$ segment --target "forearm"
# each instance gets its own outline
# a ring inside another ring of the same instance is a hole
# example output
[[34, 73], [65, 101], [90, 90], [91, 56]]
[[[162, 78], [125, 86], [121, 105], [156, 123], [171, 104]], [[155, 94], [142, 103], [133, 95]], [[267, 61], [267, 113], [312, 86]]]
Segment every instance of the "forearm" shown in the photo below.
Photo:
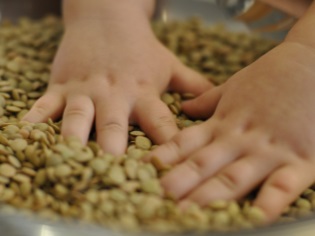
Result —
[[134, 1], [126, 0], [93, 0], [89, 1], [83, 0], [63, 0], [63, 16], [66, 28], [69, 25], [75, 24], [82, 21], [101, 21], [103, 22], [107, 21], [116, 20], [127, 21], [131, 23], [134, 21], [138, 23], [140, 21], [144, 21], [148, 22], [150, 18], [153, 14], [155, 5], [155, 0], [138, 0]]
[[315, 33], [314, 29], [315, 21], [315, 1], [313, 1], [313, 2], [309, 8], [306, 12], [294, 26], [290, 31], [287, 36], [285, 40], [287, 42], [292, 42], [299, 43], [304, 45], [315, 49]]
[[268, 0], [259, 0], [262, 2], [266, 3], [291, 15], [295, 17], [299, 18], [304, 15], [304, 14], [308, 8], [312, 1], [312, 0]]

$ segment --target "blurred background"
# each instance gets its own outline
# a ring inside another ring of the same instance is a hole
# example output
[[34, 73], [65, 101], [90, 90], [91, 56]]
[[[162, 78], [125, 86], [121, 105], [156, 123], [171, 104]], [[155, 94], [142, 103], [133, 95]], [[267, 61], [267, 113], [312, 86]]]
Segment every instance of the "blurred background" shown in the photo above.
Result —
[[60, 13], [60, 1], [56, 0], [49, 1], [31, 0], [0, 0], [0, 19], [16, 19], [22, 16], [28, 16], [34, 18], [38, 18], [43, 16], [49, 13], [58, 14]]
[[[295, 19], [280, 11], [266, 6], [265, 4], [250, 0], [158, 0], [155, 17], [166, 21], [172, 19], [179, 19], [188, 18], [192, 16], [198, 16], [206, 22], [211, 24], [220, 22], [221, 23], [226, 23], [231, 30], [240, 31], [248, 30], [259, 31], [266, 37], [281, 40], [292, 25], [294, 23]], [[9, 19], [14, 20], [22, 16], [26, 16], [34, 18], [38, 18], [48, 14], [53, 14], [60, 15], [61, 1], [19, 0], [0, 0], [0, 19]], [[258, 17], [247, 18], [252, 12], [257, 11], [257, 7], [259, 12]]]

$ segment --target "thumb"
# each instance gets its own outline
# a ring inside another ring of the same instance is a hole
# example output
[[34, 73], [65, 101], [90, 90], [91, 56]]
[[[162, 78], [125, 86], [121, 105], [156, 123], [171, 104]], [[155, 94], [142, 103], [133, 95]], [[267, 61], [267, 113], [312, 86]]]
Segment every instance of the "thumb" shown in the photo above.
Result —
[[215, 86], [210, 82], [203, 76], [199, 73], [189, 68], [183, 64], [179, 61], [176, 61], [174, 68], [172, 79], [170, 83], [170, 89], [177, 92], [181, 93], [185, 93], [187, 92], [192, 93], [195, 95], [199, 95], [209, 89]]
[[189, 116], [193, 118], [208, 118], [213, 114], [222, 95], [222, 86], [218, 86], [211, 89], [196, 98], [182, 103], [182, 108], [185, 113]]

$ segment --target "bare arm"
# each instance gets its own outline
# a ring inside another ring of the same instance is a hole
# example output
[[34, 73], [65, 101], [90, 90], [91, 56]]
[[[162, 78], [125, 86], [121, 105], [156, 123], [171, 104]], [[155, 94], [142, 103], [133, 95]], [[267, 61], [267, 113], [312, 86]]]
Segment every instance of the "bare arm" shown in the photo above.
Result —
[[155, 3], [155, 0], [142, 0], [132, 1], [124, 0], [120, 1], [110, 0], [93, 0], [89, 1], [81, 0], [63, 0], [63, 16], [66, 28], [70, 25], [79, 23], [86, 20], [99, 22], [100, 20], [105, 23], [109, 21], [118, 20], [121, 22], [126, 21], [130, 23], [134, 23], [134, 27], [149, 28], [147, 26], [143, 27], [143, 24], [148, 24], [150, 17], [153, 15]]
[[310, 4], [311, 4], [312, 0], [276, 0], [278, 1], [270, 0], [261, 0], [261, 1], [266, 3], [287, 13], [298, 18], [302, 16], [306, 11]]
[[300, 44], [311, 47], [315, 49], [315, 34], [314, 30], [315, 16], [315, 2], [314, 2], [303, 16], [298, 22], [291, 30], [287, 36], [286, 39], [287, 42], [299, 43]]
[[142, 0], [132, 1], [124, 0], [120, 1], [110, 0], [93, 0], [89, 1], [81, 0], [63, 0], [63, 13], [65, 18], [67, 22], [80, 19], [84, 16], [89, 17], [93, 16], [95, 17], [111, 15], [115, 15], [122, 16], [127, 14], [125, 13], [135, 12], [140, 13], [141, 16], [144, 13], [147, 17], [151, 17], [153, 13], [155, 4], [155, 0]]

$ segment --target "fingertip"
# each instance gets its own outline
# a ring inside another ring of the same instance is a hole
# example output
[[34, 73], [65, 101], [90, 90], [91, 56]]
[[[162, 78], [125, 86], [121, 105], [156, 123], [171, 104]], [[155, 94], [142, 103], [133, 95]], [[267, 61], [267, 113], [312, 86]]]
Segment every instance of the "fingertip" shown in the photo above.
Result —
[[116, 143], [117, 144], [112, 144], [112, 145], [109, 143], [99, 142], [102, 149], [105, 153], [109, 153], [117, 157], [118, 156], [123, 155], [125, 152], [126, 148], [124, 144]]
[[[165, 192], [172, 196], [173, 196], [174, 199], [180, 199], [184, 197], [197, 186], [200, 182], [200, 178], [199, 174], [196, 175], [195, 173], [191, 171], [187, 165], [182, 163], [176, 166], [162, 177], [160, 181], [162, 186], [165, 190]], [[189, 200], [191, 201], [193, 199], [188, 198], [185, 200]], [[183, 176], [185, 176], [185, 181], [183, 181]]]
[[272, 220], [268, 218], [268, 217], [265, 211], [261, 208], [254, 205], [252, 205], [244, 211], [244, 214], [248, 221], [256, 227], [261, 227], [266, 226], [271, 223], [272, 223]]
[[193, 98], [195, 99], [187, 100], [182, 102], [181, 107], [184, 113], [194, 113], [190, 110], [195, 109], [196, 109], [196, 105], [198, 105], [198, 100], [197, 98]]
[[152, 151], [150, 152], [143, 157], [142, 160], [144, 162], [150, 162], [157, 170], [161, 171], [165, 171], [170, 169], [171, 167], [171, 166], [166, 164], [162, 162], [158, 156], [157, 157], [155, 153], [154, 152], [156, 151]]
[[42, 121], [39, 117], [34, 115], [32, 110], [31, 110], [25, 114], [24, 117], [22, 117], [21, 121], [26, 121], [32, 123], [37, 123]]
[[144, 100], [140, 102], [136, 105], [135, 112], [135, 117], [137, 122], [140, 126], [156, 144], [161, 144], [166, 142], [170, 140], [177, 134], [179, 130], [176, 124], [176, 120], [168, 107], [158, 98], [156, 98], [149, 100]]
[[45, 94], [35, 102], [32, 108], [25, 115], [21, 120], [26, 121], [33, 123], [44, 122], [48, 120], [50, 118], [54, 120], [55, 119], [61, 116], [62, 111], [65, 107], [65, 103], [63, 98], [61, 94], [58, 93], [48, 92]]
[[144, 160], [150, 162], [159, 170], [163, 170], [169, 168], [170, 163], [167, 162], [172, 160], [171, 159], [170, 156], [174, 155], [175, 156], [177, 155], [169, 148], [169, 144], [167, 143], [165, 144], [160, 146], [155, 149], [145, 156]]
[[177, 91], [182, 93], [185, 92], [190, 92], [196, 94], [194, 95], [198, 95], [215, 86], [210, 82], [210, 81], [201, 74], [198, 72], [188, 67], [179, 61], [175, 64], [174, 75], [170, 83], [170, 86], [172, 90]]
[[61, 135], [67, 138], [75, 138], [79, 140], [82, 144], [82, 145], [86, 145], [88, 141], [88, 135], [87, 135], [83, 133], [82, 135], [81, 129], [78, 133], [78, 131], [75, 127], [63, 125], [66, 123], [63, 123], [61, 129]]
[[262, 201], [257, 203], [255, 201], [253, 205], [253, 206], [259, 209], [263, 212], [265, 216], [265, 221], [263, 221], [267, 224], [271, 223], [277, 220], [277, 219], [281, 214], [283, 210], [280, 206], [281, 205], [272, 204], [273, 207], [271, 209], [270, 204], [270, 203], [266, 201], [267, 202]]
[[[124, 127], [124, 124], [116, 123], [118, 124], [109, 123], [105, 123], [107, 124], [103, 124], [105, 128], [98, 128], [97, 131], [97, 141], [105, 153], [109, 153], [115, 156], [119, 156], [125, 153], [127, 146], [128, 139], [127, 128]], [[111, 128], [114, 126], [118, 127], [120, 128]]]
[[278, 219], [278, 218], [288, 206], [294, 202], [294, 201], [303, 191], [305, 189], [313, 183], [314, 179], [312, 175], [308, 174], [313, 172], [307, 170], [308, 167], [295, 165], [297, 166], [291, 165], [293, 166], [285, 166], [281, 168], [276, 171], [267, 179], [265, 183], [262, 187], [254, 203], [254, 205], [263, 210], [266, 214], [268, 222], [272, 222]]
[[158, 169], [156, 170], [162, 171], [166, 171], [171, 169], [171, 166], [164, 163], [156, 156], [153, 156], [151, 159], [151, 163]]
[[100, 102], [96, 104], [96, 108], [98, 113], [96, 115], [96, 124], [97, 142], [101, 147], [104, 152], [117, 156], [124, 154], [126, 152], [128, 141], [128, 120], [129, 112], [127, 108], [122, 106], [123, 103], [120, 103], [120, 107], [118, 100], [110, 103], [106, 101], [107, 102]]
[[271, 223], [277, 220], [281, 215], [285, 209], [291, 202], [294, 198], [293, 196], [289, 196], [290, 200], [286, 197], [284, 197], [275, 190], [274, 191], [270, 189], [271, 190], [265, 190], [264, 194], [259, 194], [257, 199], [254, 201], [253, 206], [254, 206], [263, 211], [265, 215], [267, 224]]
[[221, 99], [222, 93], [221, 88], [217, 87], [210, 90], [191, 100], [185, 101], [182, 104], [182, 110], [189, 116], [195, 118], [209, 118], [214, 112], [220, 99]]
[[80, 94], [68, 94], [67, 100], [67, 104], [64, 111], [62, 125], [61, 130], [61, 134], [66, 137], [74, 136], [79, 138], [83, 144], [87, 143], [91, 128], [93, 123], [95, 110], [93, 102], [90, 97]]
[[270, 223], [275, 221], [281, 214], [285, 207], [284, 203], [283, 205], [283, 200], [277, 198], [279, 197], [275, 196], [265, 195], [254, 201], [253, 206], [256, 207], [264, 212], [266, 220], [265, 219], [266, 223]]

